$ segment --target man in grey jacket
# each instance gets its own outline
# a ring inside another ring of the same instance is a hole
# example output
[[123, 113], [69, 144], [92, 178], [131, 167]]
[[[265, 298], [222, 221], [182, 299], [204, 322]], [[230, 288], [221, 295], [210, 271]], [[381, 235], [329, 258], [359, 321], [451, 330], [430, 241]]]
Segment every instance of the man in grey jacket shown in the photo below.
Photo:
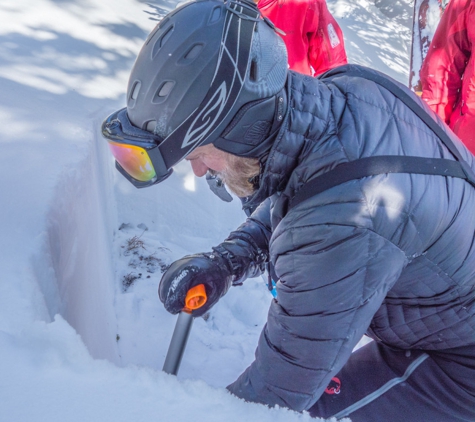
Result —
[[[147, 187], [166, 179], [177, 162], [188, 159], [196, 176], [215, 173], [239, 196], [252, 196], [246, 207], [259, 206], [248, 220], [212, 251], [184, 257], [171, 265], [160, 281], [159, 295], [168, 312], [181, 312], [188, 289], [204, 283], [208, 297], [207, 304], [192, 313], [197, 317], [208, 311], [231, 287], [261, 273], [268, 262], [278, 291], [259, 341], [254, 363], [227, 389], [247, 401], [283, 406], [319, 417], [349, 417], [354, 421], [475, 421], [475, 193], [474, 158], [444, 124], [404, 87], [378, 72], [352, 65], [337, 68], [316, 79], [287, 70], [285, 47], [269, 21], [264, 20], [253, 3], [245, 0], [205, 0], [187, 3], [165, 17], [152, 32], [139, 54], [130, 77], [126, 107], [110, 116], [103, 124], [103, 133], [109, 142], [120, 172], [137, 187]], [[366, 332], [374, 341], [352, 354], [354, 347]]]

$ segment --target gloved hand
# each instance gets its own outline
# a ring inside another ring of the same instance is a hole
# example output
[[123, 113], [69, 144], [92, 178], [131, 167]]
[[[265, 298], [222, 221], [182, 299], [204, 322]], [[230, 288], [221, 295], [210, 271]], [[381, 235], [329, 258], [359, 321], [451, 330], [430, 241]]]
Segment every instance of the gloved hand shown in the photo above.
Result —
[[192, 315], [196, 317], [203, 315], [227, 292], [232, 283], [234, 277], [225, 258], [217, 253], [202, 253], [183, 257], [173, 263], [164, 274], [160, 282], [158, 291], [160, 299], [168, 311], [173, 314], [176, 314], [183, 310], [185, 303], [185, 298], [189, 289], [200, 284], [204, 284], [206, 289], [207, 299], [206, 303], [199, 309], [193, 310]]
[[[222, 243], [212, 248], [213, 252], [185, 256], [172, 264], [162, 277], [159, 287], [159, 296], [165, 307], [171, 314], [176, 314], [183, 310], [188, 289], [204, 283], [208, 301], [200, 308], [192, 312], [193, 317], [200, 316], [206, 313], [228, 290], [231, 285], [241, 285], [246, 278], [259, 276], [264, 270], [268, 256], [267, 247], [270, 231], [265, 224], [250, 219], [234, 232]], [[265, 208], [261, 210], [267, 215], [269, 211]], [[265, 202], [270, 204], [270, 200]]]

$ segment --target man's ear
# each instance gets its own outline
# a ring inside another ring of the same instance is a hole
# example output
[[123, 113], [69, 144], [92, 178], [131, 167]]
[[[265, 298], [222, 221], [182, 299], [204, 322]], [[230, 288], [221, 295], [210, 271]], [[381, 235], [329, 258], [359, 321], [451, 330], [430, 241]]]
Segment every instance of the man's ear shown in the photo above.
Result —
[[[215, 146], [226, 151], [239, 155], [243, 155], [260, 144], [269, 136], [274, 117], [276, 104], [274, 96], [269, 98], [255, 101], [242, 107], [218, 139], [214, 143]], [[223, 148], [219, 147], [222, 143]]]

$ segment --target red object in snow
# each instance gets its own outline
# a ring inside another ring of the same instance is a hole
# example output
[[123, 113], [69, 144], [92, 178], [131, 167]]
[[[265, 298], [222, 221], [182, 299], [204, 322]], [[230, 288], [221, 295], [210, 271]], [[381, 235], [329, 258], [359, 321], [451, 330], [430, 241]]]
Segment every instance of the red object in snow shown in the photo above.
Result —
[[270, 19], [276, 27], [286, 33], [282, 37], [287, 47], [289, 67], [298, 72], [314, 76], [325, 72], [333, 68], [347, 63], [347, 59], [342, 31], [338, 24], [329, 11], [324, 0], [259, 0], [258, 7], [263, 15]]

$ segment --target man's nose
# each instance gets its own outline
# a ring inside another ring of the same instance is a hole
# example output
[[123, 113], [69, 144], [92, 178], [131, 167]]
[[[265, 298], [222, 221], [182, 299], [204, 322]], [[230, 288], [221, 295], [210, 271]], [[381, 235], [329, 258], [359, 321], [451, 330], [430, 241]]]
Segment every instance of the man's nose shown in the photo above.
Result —
[[205, 175], [209, 169], [200, 159], [195, 159], [197, 160], [191, 160], [190, 162], [194, 173], [197, 177], [201, 177]]

